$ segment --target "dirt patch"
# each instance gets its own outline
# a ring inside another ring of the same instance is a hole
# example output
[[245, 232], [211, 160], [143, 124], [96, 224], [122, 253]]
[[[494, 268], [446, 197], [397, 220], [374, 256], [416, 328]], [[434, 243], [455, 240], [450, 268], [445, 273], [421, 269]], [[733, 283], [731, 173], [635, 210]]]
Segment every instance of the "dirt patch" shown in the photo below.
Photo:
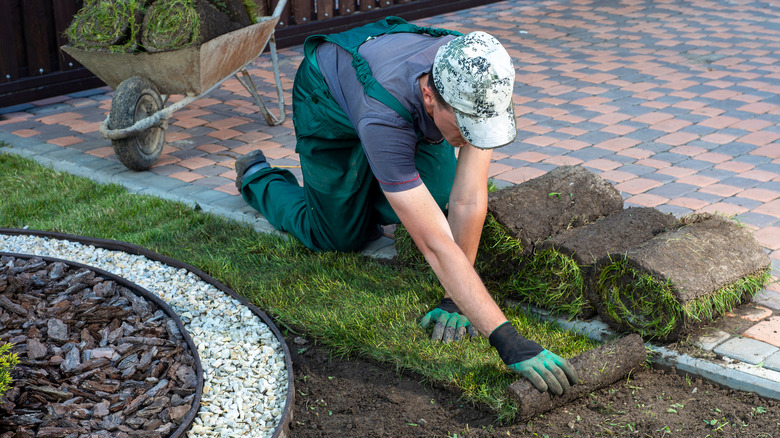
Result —
[[461, 399], [458, 393], [442, 387], [424, 384], [421, 376], [399, 372], [385, 365], [365, 360], [343, 360], [332, 358], [326, 350], [312, 343], [296, 344], [292, 335], [286, 340], [291, 347], [296, 393], [291, 433], [294, 437], [439, 436], [480, 437], [533, 436], [607, 436], [614, 435], [647, 437], [680, 436], [702, 437], [706, 436], [775, 437], [780, 429], [780, 402], [733, 390], [720, 388], [703, 381], [652, 368], [643, 370], [618, 383], [593, 392], [578, 400], [524, 423], [497, 424], [491, 412]]

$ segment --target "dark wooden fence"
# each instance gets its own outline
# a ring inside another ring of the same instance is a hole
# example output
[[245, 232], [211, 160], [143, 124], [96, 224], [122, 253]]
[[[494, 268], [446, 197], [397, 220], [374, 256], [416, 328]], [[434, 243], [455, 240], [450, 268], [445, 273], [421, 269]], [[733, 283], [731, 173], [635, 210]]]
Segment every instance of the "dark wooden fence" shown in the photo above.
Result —
[[[58, 48], [67, 42], [63, 34], [73, 16], [82, 6], [84, 0], [0, 0], [0, 108], [97, 87], [104, 85], [99, 79]], [[388, 15], [395, 15], [410, 20], [418, 19], [499, 1], [495, 0], [288, 0], [275, 33], [277, 47], [281, 48], [301, 44], [309, 34], [336, 32], [377, 20]], [[271, 15], [279, 0], [256, 0], [266, 15]]]

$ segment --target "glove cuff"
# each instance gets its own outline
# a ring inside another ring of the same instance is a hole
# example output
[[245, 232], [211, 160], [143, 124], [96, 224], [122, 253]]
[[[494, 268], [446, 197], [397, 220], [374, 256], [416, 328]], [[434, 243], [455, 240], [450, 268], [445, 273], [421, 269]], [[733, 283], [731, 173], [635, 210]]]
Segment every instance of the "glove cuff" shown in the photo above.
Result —
[[532, 358], [545, 350], [540, 345], [521, 336], [512, 325], [509, 320], [495, 329], [489, 336], [489, 342], [497, 351], [503, 362], [507, 365], [515, 364]]
[[449, 313], [452, 313], [463, 314], [455, 303], [451, 298], [443, 298], [439, 305], [437, 307]]

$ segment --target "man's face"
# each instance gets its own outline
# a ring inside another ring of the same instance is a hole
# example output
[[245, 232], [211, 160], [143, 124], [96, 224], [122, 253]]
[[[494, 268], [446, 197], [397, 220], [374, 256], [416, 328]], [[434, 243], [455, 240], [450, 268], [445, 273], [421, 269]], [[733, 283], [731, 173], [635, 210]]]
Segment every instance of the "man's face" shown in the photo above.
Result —
[[436, 103], [433, 108], [433, 119], [435, 124], [440, 131], [447, 142], [454, 147], [460, 147], [468, 145], [468, 143], [461, 134], [456, 121], [454, 110], [450, 107], [441, 105]]

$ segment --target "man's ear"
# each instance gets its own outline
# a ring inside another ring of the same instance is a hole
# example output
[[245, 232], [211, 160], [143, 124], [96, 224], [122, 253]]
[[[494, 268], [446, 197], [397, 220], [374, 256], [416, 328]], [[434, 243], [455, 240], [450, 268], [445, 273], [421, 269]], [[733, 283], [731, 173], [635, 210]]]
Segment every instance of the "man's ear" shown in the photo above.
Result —
[[421, 90], [424, 101], [425, 107], [433, 106], [436, 102], [435, 94], [428, 84], [427, 75], [421, 79]]

